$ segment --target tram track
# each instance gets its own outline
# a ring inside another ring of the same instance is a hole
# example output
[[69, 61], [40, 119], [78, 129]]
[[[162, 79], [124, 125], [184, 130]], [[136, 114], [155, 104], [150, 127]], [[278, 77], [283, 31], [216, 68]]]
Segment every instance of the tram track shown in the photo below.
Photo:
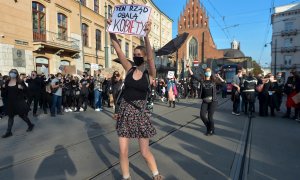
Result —
[[[167, 132], [167, 133], [156, 140], [155, 141], [151, 141], [149, 145], [150, 147], [160, 142], [161, 142], [167, 138], [174, 133], [178, 132], [181, 129], [187, 126], [192, 123], [198, 119], [200, 118], [198, 117], [195, 118], [189, 121], [184, 124], [181, 124], [179, 127], [171, 129], [171, 130]], [[109, 171], [113, 168], [117, 166], [121, 162], [117, 161], [113, 163], [112, 162], [111, 166], [110, 166], [105, 169], [101, 170], [94, 174], [84, 179], [88, 180], [92, 180], [95, 179], [99, 176]], [[128, 158], [132, 158], [140, 152], [139, 150], [138, 150], [130, 154]], [[218, 108], [219, 107], [227, 103], [230, 99], [227, 99], [218, 104]], [[180, 109], [184, 109], [189, 107], [184, 107]]]

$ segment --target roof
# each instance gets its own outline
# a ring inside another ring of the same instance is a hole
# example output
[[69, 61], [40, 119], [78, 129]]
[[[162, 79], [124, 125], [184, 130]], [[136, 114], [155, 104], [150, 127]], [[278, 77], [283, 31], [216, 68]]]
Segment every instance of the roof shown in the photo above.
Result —
[[300, 9], [300, 3], [292, 3], [294, 4], [290, 4], [282, 6], [276, 7], [274, 10], [275, 15], [276, 13], [280, 13], [284, 12], [291, 11], [295, 10]]
[[244, 53], [241, 51], [237, 49], [223, 49], [224, 53], [224, 57], [227, 58], [241, 58], [245, 57]]

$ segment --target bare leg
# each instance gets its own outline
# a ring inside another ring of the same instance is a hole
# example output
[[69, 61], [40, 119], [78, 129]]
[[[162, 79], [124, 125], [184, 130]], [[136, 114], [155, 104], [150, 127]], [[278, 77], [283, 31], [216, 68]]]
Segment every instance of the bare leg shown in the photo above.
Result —
[[140, 150], [142, 155], [147, 163], [147, 164], [149, 168], [153, 174], [157, 174], [158, 172], [157, 165], [154, 157], [149, 148], [149, 138], [140, 138], [139, 141]]
[[120, 137], [119, 138], [119, 154], [121, 169], [123, 177], [128, 177], [130, 176], [129, 167], [128, 151], [129, 147], [129, 140], [128, 138]]

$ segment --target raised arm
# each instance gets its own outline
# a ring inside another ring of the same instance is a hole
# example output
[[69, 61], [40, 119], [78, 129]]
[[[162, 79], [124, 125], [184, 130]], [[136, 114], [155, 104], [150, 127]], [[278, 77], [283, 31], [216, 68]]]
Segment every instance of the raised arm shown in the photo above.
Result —
[[190, 75], [193, 76], [194, 73], [192, 71], [189, 65], [186, 66], [188, 70]]
[[[111, 42], [114, 48], [115, 49], [121, 63], [126, 72], [128, 72], [129, 68], [130, 70], [132, 66], [131, 64], [127, 59], [125, 55], [122, 51], [121, 47], [118, 40], [116, 36], [116, 34], [112, 33], [110, 33]], [[108, 19], [107, 22], [109, 26], [111, 23], [111, 19]]]
[[149, 21], [150, 22], [147, 22], [144, 31], [145, 29], [146, 34], [145, 38], [144, 36], [145, 43], [147, 54], [147, 61], [149, 69], [149, 74], [152, 78], [153, 80], [156, 76], [156, 71], [153, 55], [153, 51], [150, 43], [149, 38], [148, 36], [151, 30], [151, 24], [153, 24]]

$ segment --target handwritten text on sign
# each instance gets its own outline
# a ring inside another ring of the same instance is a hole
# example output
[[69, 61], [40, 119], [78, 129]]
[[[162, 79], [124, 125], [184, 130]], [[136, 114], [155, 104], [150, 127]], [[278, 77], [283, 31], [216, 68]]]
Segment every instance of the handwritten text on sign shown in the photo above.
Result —
[[138, 5], [116, 5], [112, 17], [112, 22], [108, 29], [108, 31], [114, 33], [127, 34], [132, 35], [145, 36], [145, 32], [144, 29], [147, 22], [149, 18], [149, 16], [151, 12], [151, 8], [146, 6]]

